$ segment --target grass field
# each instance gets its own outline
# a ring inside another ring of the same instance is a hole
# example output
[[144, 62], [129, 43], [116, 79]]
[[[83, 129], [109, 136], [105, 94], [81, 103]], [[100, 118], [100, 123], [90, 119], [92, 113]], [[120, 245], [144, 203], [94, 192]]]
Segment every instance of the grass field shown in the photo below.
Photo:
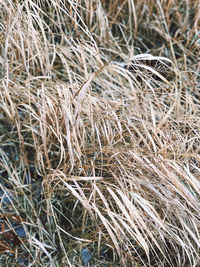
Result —
[[200, 0], [194, 0], [46, 0], [0, 0], [0, 187], [0, 266], [67, 267], [85, 266], [100, 267], [200, 267]]

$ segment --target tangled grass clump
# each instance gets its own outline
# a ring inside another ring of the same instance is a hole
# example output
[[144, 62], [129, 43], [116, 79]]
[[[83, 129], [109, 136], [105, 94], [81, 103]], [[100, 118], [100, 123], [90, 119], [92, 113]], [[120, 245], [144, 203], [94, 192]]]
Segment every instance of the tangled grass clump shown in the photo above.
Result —
[[87, 251], [91, 266], [145, 266], [198, 267], [200, 263], [200, 71], [200, 24], [199, 1], [160, 0], [156, 1], [106, 0], [52, 1], [6, 0], [0, 3], [1, 42], [0, 53], [0, 231], [0, 265], [18, 264], [18, 266], [84, 266], [81, 256], [82, 250]]

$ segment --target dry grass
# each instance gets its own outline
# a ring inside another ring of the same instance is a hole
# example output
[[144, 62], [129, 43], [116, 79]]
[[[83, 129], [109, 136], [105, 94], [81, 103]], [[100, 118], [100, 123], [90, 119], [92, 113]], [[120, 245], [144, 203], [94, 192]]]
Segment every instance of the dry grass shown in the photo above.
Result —
[[[0, 205], [1, 217], [0, 250], [2, 266], [65, 266], [82, 266], [81, 257], [81, 249], [87, 247], [92, 253], [92, 266], [153, 266], [196, 267], [200, 266], [200, 104], [200, 1], [178, 0], [166, 1], [101, 0], [55, 1], [7, 0], [1, 2], [0, 17], [1, 38], [0, 59], [0, 184], [1, 196]], [[17, 240], [17, 234], [12, 223], [13, 216], [18, 216], [18, 223], [24, 228], [26, 235], [18, 238], [17, 245], [8, 238], [3, 227], [5, 221]], [[9, 204], [5, 202], [5, 195], [9, 200]]]

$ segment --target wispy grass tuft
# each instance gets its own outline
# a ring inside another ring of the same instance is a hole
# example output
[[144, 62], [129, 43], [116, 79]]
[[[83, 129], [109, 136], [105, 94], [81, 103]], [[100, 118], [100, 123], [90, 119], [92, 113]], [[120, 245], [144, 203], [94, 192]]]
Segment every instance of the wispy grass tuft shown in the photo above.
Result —
[[13, 1], [7, 0], [0, 3], [0, 26], [1, 30], [0, 63], [0, 245], [0, 264], [17, 264], [21, 266], [84, 266], [81, 255], [84, 248], [88, 249], [92, 266], [152, 266], [197, 267], [200, 263], [200, 148], [200, 86], [199, 64], [200, 54], [200, 18], [198, 1], [147, 1], [117, 0], [63, 1], [59, 0], [49, 1]]

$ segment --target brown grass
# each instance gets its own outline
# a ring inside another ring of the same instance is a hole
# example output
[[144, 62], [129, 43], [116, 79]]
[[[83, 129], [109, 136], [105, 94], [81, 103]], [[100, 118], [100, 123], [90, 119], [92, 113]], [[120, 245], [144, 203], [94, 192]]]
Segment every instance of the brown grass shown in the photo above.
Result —
[[[87, 247], [92, 253], [92, 266], [151, 266], [198, 267], [200, 263], [200, 152], [200, 64], [200, 5], [199, 1], [105, 0], [53, 1], [7, 0], [1, 2], [0, 17], [1, 38], [0, 57], [0, 187], [1, 191], [10, 198], [10, 204], [5, 205], [3, 196], [0, 200], [0, 210], [2, 214], [0, 232], [0, 260], [5, 267], [8, 263], [30, 266], [82, 266], [81, 257], [81, 249]], [[12, 253], [2, 245], [10, 242], [5, 237], [3, 226], [5, 219], [10, 223], [10, 230], [14, 231], [10, 216], [18, 215], [26, 233], [17, 246], [12, 247]]]

